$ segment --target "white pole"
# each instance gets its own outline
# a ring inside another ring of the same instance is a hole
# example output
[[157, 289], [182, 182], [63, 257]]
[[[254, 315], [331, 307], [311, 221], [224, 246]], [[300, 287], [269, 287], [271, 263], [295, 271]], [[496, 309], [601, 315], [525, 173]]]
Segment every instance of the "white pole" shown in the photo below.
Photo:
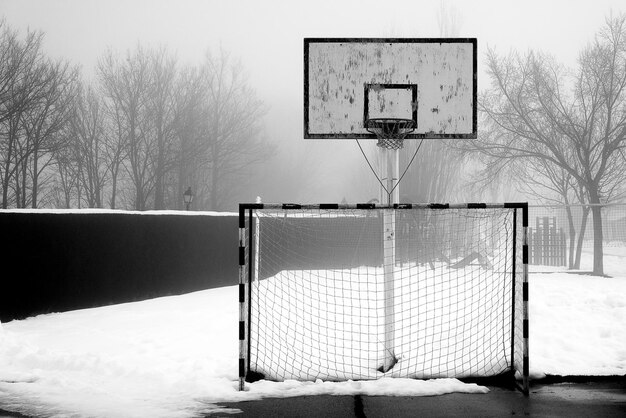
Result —
[[381, 205], [388, 205], [389, 203], [388, 199], [389, 199], [387, 191], [389, 178], [388, 171], [388, 150], [383, 147], [378, 147], [379, 152], [378, 152], [380, 168], [380, 179], [381, 183], [380, 190], [380, 197], [379, 201]]
[[[384, 359], [381, 371], [386, 372], [392, 368], [396, 363], [394, 346], [395, 334], [394, 282], [395, 260], [395, 213], [392, 208], [383, 209], [383, 217], [384, 229], [383, 240], [384, 290]], [[388, 207], [395, 203], [399, 203], [397, 189], [390, 193], [397, 181], [398, 150], [390, 150], [383, 148], [387, 191], [385, 197]]]
[[393, 204], [397, 204], [400, 203], [400, 199], [399, 186], [398, 182], [399, 180], [399, 175], [400, 149], [396, 149], [393, 151], [394, 155], [394, 159], [392, 173], [393, 174], [392, 179], [392, 188], [395, 187], [393, 195]]

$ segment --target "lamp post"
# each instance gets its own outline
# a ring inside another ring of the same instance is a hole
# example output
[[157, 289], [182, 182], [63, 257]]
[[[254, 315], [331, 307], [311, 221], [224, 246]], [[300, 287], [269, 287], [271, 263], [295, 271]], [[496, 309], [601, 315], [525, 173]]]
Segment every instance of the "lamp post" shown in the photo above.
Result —
[[184, 202], [186, 206], [186, 210], [189, 211], [191, 203], [192, 203], [194, 195], [193, 194], [191, 190], [191, 187], [187, 187], [189, 188], [184, 192], [183, 196]]

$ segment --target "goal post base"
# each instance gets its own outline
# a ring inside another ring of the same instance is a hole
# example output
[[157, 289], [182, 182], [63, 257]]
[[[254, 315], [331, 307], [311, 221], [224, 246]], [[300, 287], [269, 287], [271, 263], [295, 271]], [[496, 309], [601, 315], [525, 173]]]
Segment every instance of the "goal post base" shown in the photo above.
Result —
[[253, 371], [248, 371], [246, 374], [245, 378], [245, 382], [249, 383], [253, 383], [261, 380], [265, 380], [266, 378], [264, 374], [255, 372]]
[[459, 378], [459, 380], [465, 383], [472, 383], [483, 386], [489, 386], [501, 388], [514, 391], [514, 390], [518, 390], [525, 395], [528, 395], [528, 389], [524, 388], [523, 381], [516, 377], [515, 371], [512, 370], [505, 372], [498, 375], [485, 377], [469, 377]]
[[529, 386], [522, 383], [516, 382], [515, 387], [520, 391], [526, 396], [529, 396]]

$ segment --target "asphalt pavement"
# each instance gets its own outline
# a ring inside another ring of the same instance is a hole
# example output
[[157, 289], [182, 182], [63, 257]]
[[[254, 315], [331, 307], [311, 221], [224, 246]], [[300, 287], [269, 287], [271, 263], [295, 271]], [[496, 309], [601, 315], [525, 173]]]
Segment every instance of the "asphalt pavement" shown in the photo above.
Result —
[[[349, 417], [366, 418], [388, 417], [393, 418], [416, 417], [470, 417], [490, 418], [495, 417], [557, 417], [622, 418], [626, 417], [626, 376], [622, 377], [606, 378], [547, 379], [532, 384], [529, 396], [524, 396], [520, 391], [489, 385], [490, 392], [486, 394], [465, 394], [457, 393], [435, 396], [415, 397], [367, 396], [308, 396], [288, 398], [268, 398], [256, 401], [233, 403], [219, 403], [220, 406], [242, 411], [237, 413], [219, 413], [208, 415], [207, 418], [220, 417], [267, 417], [276, 418]], [[4, 410], [0, 407], [0, 418], [28, 418], [27, 416]]]
[[595, 417], [622, 418], [626, 417], [626, 377], [603, 380], [583, 381], [549, 381], [532, 384], [529, 397], [516, 390], [489, 386], [490, 392], [486, 394], [464, 394], [456, 393], [437, 396], [417, 397], [351, 396], [313, 396], [273, 399], [235, 403], [219, 404], [226, 407], [238, 409], [243, 412], [236, 414], [216, 414], [211, 417], [270, 417], [274, 418], [347, 417], [369, 418], [384, 417], [398, 418], [409, 417], [539, 417]]

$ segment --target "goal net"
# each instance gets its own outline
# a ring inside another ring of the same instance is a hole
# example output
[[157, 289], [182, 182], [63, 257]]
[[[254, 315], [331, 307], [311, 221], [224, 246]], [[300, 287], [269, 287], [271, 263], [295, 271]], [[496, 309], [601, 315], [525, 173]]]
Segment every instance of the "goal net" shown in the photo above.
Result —
[[398, 377], [417, 378], [518, 376], [527, 385], [528, 366], [525, 285], [527, 273], [523, 255], [525, 204], [493, 205], [402, 205], [398, 207], [319, 205], [312, 206], [251, 204], [240, 206], [240, 376], [251, 381], [261, 378], [280, 381], [287, 379], [333, 381]]

